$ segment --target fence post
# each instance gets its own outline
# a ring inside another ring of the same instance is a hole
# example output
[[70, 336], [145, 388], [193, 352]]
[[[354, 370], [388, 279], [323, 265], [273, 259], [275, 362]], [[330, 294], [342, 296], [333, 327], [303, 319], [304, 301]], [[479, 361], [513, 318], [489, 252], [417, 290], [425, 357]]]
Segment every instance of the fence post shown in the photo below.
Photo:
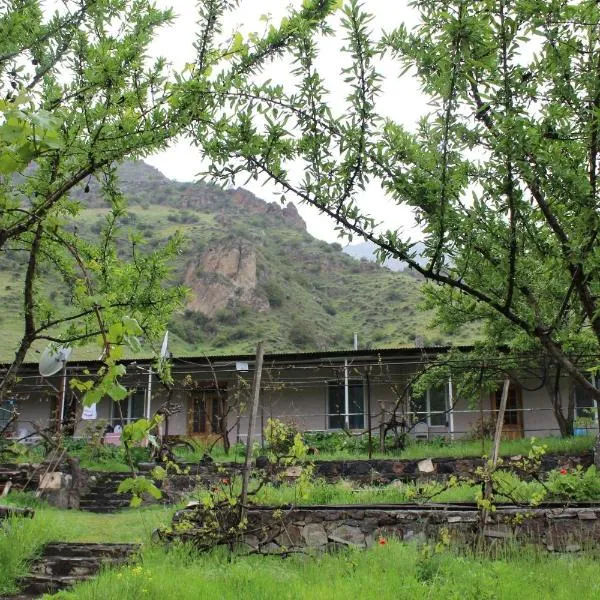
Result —
[[242, 517], [245, 515], [246, 508], [252, 451], [252, 442], [254, 435], [258, 409], [262, 371], [263, 358], [264, 354], [263, 342], [261, 341], [257, 346], [255, 368], [253, 383], [251, 411], [249, 422], [248, 433], [246, 448], [246, 453], [243, 472], [243, 477], [241, 495]]

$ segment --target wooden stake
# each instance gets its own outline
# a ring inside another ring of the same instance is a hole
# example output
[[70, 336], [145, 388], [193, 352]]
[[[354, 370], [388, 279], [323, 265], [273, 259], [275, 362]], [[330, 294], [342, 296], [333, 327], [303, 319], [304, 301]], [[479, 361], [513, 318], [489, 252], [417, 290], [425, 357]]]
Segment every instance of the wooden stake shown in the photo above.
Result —
[[510, 379], [507, 377], [504, 382], [500, 405], [498, 413], [495, 431], [492, 458], [492, 465], [494, 468], [497, 464], [502, 433], [507, 402], [510, 384]]
[[253, 383], [251, 411], [250, 415], [246, 448], [246, 453], [243, 473], [243, 477], [241, 494], [242, 516], [245, 512], [245, 507], [247, 500], [248, 489], [252, 452], [252, 445], [257, 417], [259, 401], [264, 351], [262, 340], [258, 345], [256, 353], [255, 369]]
[[[499, 449], [501, 440], [505, 414], [510, 384], [510, 379], [506, 377], [503, 387], [500, 404], [498, 411], [494, 437], [490, 471], [494, 473], [499, 457]], [[484, 494], [484, 500], [490, 501], [492, 493], [492, 482], [488, 481], [485, 485]], [[488, 513], [488, 509], [482, 511], [481, 533], [482, 535], [486, 524]]]

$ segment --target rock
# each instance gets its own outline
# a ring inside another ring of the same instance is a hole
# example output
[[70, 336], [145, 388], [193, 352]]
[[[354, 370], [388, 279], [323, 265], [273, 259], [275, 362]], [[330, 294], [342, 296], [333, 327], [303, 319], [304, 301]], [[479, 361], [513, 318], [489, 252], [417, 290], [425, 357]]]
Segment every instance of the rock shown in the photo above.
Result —
[[420, 473], [427, 474], [435, 472], [435, 467], [431, 459], [426, 459], [418, 462], [417, 468]]
[[483, 532], [486, 537], [495, 538], [507, 539], [513, 537], [513, 533], [510, 527], [505, 525], [499, 524], [492, 528], [486, 526]]
[[303, 539], [300, 531], [297, 526], [292, 524], [293, 525], [287, 525], [283, 530], [280, 535], [275, 538], [275, 542], [281, 546], [289, 549], [293, 547], [302, 546], [303, 544]]
[[260, 552], [263, 554], [280, 554], [284, 552], [285, 550], [273, 542], [270, 542], [260, 547]]
[[283, 473], [283, 478], [288, 479], [297, 479], [302, 475], [303, 469], [301, 466], [291, 466], [293, 467], [288, 467]]
[[341, 525], [331, 531], [328, 536], [328, 540], [342, 544], [363, 547], [366, 545], [364, 534], [360, 530], [359, 528], [346, 525]]
[[41, 477], [39, 485], [39, 489], [43, 491], [47, 491], [54, 490], [52, 491], [60, 490], [62, 486], [62, 472], [50, 472], [45, 474]]
[[597, 518], [595, 511], [591, 510], [589, 511], [579, 511], [578, 514], [578, 518], [581, 520], [596, 520]]

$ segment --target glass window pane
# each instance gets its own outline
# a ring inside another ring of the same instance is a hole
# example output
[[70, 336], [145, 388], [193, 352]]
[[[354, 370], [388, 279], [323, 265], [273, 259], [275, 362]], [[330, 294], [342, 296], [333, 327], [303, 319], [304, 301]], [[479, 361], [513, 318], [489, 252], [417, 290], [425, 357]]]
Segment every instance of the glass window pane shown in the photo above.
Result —
[[328, 428], [333, 429], [341, 429], [344, 425], [344, 420], [343, 416], [344, 410], [344, 385], [336, 382], [330, 382], [328, 385]]
[[412, 410], [415, 414], [417, 422], [427, 422], [427, 400], [426, 395], [422, 396], [415, 396], [411, 397], [411, 404]]
[[354, 381], [349, 384], [349, 413], [350, 411], [349, 423], [351, 429], [364, 429], [364, 400], [363, 381]]
[[588, 392], [578, 385], [575, 390], [575, 404], [576, 408], [575, 410], [577, 418], [595, 418], [595, 406], [593, 398]]
[[445, 385], [437, 388], [433, 388], [429, 390], [429, 398], [430, 422], [432, 426], [446, 426], [446, 412], [447, 408], [446, 399], [446, 389]]
[[133, 395], [131, 399], [131, 411], [130, 420], [136, 420], [144, 417], [145, 399], [145, 390], [137, 390]]

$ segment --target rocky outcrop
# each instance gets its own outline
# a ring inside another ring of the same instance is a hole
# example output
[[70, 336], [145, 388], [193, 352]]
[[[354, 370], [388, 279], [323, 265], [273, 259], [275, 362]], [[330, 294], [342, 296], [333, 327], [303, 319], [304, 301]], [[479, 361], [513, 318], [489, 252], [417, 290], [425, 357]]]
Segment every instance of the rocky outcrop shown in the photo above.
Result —
[[298, 229], [306, 230], [306, 223], [300, 216], [294, 204], [290, 202], [283, 207], [277, 203], [268, 203], [243, 188], [238, 188], [233, 193], [231, 200], [232, 204], [237, 207], [246, 214], [258, 214], [262, 215], [269, 214], [280, 217], [288, 224]]
[[186, 308], [195, 311], [200, 312], [209, 317], [213, 317], [219, 310], [225, 308], [233, 301], [246, 305], [260, 312], [269, 310], [269, 301], [257, 290], [257, 259], [256, 252], [251, 246], [241, 243], [236, 244], [228, 243], [208, 247], [197, 260], [189, 263], [186, 269], [184, 277], [184, 284], [191, 289], [191, 297]]

